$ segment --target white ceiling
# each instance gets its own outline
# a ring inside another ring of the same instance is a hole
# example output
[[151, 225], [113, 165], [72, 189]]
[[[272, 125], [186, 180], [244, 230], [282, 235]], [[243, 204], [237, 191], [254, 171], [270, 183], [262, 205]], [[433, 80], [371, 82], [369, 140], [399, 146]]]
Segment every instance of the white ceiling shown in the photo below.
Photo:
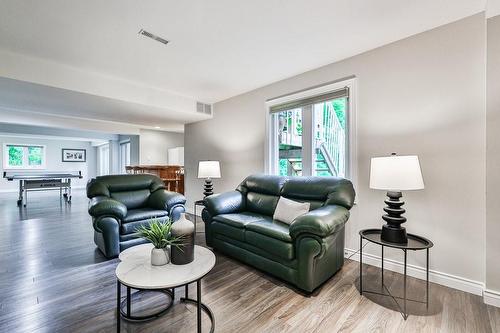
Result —
[[488, 19], [489, 18], [500, 15], [500, 0], [487, 0], [487, 6], [486, 11]]
[[[0, 0], [0, 50], [115, 78], [160, 91], [171, 92], [197, 100], [212, 103], [374, 48], [485, 10], [485, 0], [326, 0], [316, 1], [268, 0], [236, 1], [232, 0], [206, 1], [152, 0], [148, 1], [126, 0], [30, 0]], [[142, 117], [141, 122], [153, 123], [161, 117], [153, 107], [147, 113], [141, 108], [129, 117]], [[166, 46], [137, 34], [141, 27], [172, 42]], [[91, 115], [113, 120], [121, 116], [104, 110], [101, 115]]]

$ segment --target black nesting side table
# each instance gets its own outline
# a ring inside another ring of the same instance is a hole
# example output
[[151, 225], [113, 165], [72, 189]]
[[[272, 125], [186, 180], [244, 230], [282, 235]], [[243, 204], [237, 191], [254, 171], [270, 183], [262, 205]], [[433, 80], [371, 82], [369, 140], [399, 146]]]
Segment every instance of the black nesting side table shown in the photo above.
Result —
[[[400, 312], [405, 320], [408, 318], [407, 307], [407, 254], [408, 250], [426, 250], [426, 291], [425, 302], [427, 309], [429, 304], [429, 249], [434, 245], [431, 241], [423, 237], [411, 234], [408, 234], [408, 243], [402, 244], [387, 242], [381, 239], [381, 229], [367, 229], [359, 231], [360, 239], [360, 264], [359, 268], [360, 280], [360, 294], [367, 293], [372, 293], [391, 297], [399, 308]], [[404, 254], [404, 273], [403, 296], [403, 308], [391, 293], [384, 283], [384, 247], [388, 247], [402, 250]], [[374, 291], [363, 290], [363, 271], [362, 267], [363, 255], [363, 239], [376, 244], [381, 245], [381, 256], [382, 260], [381, 273], [381, 288], [387, 292], [387, 294]], [[413, 301], [422, 302], [415, 300], [409, 300]]]

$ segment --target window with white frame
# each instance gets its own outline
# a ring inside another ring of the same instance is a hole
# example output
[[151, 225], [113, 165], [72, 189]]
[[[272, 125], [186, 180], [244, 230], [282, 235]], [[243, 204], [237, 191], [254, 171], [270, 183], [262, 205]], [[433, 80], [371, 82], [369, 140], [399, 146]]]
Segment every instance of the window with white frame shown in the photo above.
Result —
[[126, 166], [130, 166], [130, 151], [131, 147], [130, 145], [130, 141], [125, 141], [127, 142], [121, 142], [120, 145], [120, 167], [121, 173], [126, 173]]
[[110, 174], [110, 153], [109, 144], [103, 144], [103, 145], [97, 147], [98, 152], [99, 166], [99, 175], [106, 175]]
[[26, 144], [4, 144], [4, 154], [3, 163], [4, 169], [45, 169], [46, 165], [46, 145]]
[[354, 87], [354, 78], [300, 92], [271, 100], [266, 103], [269, 111], [267, 141], [266, 166], [268, 173], [286, 176], [332, 176], [352, 179], [354, 175], [352, 171], [354, 152], [354, 105], [353, 101]]

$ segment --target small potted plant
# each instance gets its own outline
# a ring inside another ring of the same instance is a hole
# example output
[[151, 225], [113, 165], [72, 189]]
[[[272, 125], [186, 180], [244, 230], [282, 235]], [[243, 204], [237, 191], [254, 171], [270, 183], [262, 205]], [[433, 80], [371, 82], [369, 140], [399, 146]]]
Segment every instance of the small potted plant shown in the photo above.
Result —
[[139, 236], [151, 242], [154, 246], [151, 252], [151, 265], [158, 266], [168, 264], [170, 260], [169, 250], [168, 246], [181, 246], [183, 243], [182, 237], [177, 236], [172, 236], [171, 232], [172, 224], [170, 220], [163, 222], [157, 219], [153, 219], [148, 226], [142, 226], [137, 229]]

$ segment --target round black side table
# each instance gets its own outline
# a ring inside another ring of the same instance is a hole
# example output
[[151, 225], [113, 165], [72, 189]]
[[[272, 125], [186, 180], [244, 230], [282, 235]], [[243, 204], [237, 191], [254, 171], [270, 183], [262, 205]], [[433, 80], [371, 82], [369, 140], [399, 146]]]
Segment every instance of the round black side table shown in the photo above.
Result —
[[[359, 273], [360, 275], [360, 294], [367, 293], [372, 293], [391, 297], [399, 308], [401, 314], [405, 321], [408, 317], [407, 308], [407, 255], [408, 250], [426, 250], [426, 298], [425, 302], [427, 309], [429, 305], [429, 249], [434, 245], [431, 241], [423, 237], [411, 234], [408, 234], [408, 243], [401, 244], [388, 242], [381, 239], [381, 229], [364, 229], [359, 232], [360, 238], [360, 267]], [[384, 283], [384, 247], [388, 247], [402, 250], [404, 254], [404, 269], [403, 300], [403, 309], [400, 305], [396, 298], [391, 293]], [[381, 257], [382, 261], [381, 270], [381, 286], [388, 294], [373, 291], [363, 290], [363, 271], [362, 267], [363, 259], [363, 239], [376, 244], [381, 245]]]

